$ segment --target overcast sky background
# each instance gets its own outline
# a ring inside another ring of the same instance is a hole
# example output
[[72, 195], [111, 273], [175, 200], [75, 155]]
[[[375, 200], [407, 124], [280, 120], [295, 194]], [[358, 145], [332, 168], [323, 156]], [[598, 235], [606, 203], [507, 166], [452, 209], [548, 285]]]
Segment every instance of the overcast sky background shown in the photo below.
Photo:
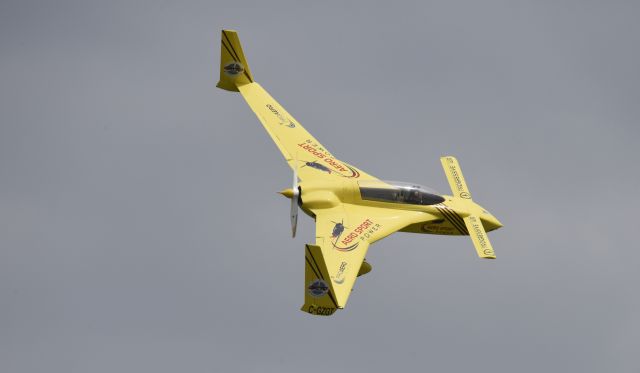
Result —
[[[640, 114], [640, 3], [632, 1], [469, 1], [371, 2], [187, 1], [1, 1], [0, 5], [0, 372], [386, 372], [391, 371], [480, 372], [638, 372], [640, 328], [638, 217]], [[291, 171], [241, 96], [217, 89], [221, 27], [238, 29], [254, 77], [336, 156], [380, 178], [410, 181], [450, 192], [438, 158], [448, 154], [458, 157], [475, 200], [495, 214], [505, 227], [489, 234], [499, 260], [478, 260], [469, 238], [396, 234], [372, 246], [367, 257], [374, 270], [357, 282], [347, 308], [326, 319], [303, 314], [304, 243], [314, 241], [314, 221], [304, 215], [295, 240], [290, 239], [289, 201], [274, 193], [290, 185]]]

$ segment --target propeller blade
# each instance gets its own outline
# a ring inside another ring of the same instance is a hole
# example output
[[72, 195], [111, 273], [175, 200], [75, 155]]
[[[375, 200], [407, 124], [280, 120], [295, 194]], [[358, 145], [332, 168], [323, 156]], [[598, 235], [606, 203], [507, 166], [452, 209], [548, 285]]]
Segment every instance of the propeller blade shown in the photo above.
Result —
[[292, 237], [293, 239], [296, 235], [297, 222], [298, 212], [298, 207], [296, 201], [297, 198], [292, 198], [290, 219], [291, 219]]
[[298, 181], [297, 170], [298, 166], [297, 157], [297, 153], [296, 155], [295, 162], [295, 166], [293, 172], [293, 176], [292, 191], [290, 216], [292, 232], [292, 238], [294, 238], [296, 234], [298, 213], [298, 204], [299, 196], [300, 192], [298, 186]]

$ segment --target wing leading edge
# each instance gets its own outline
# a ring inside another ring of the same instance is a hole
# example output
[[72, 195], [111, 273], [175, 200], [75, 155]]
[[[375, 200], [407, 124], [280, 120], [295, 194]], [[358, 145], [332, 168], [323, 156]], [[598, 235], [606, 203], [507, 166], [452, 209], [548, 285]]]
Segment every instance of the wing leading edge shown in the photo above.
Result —
[[336, 158], [298, 122], [265, 90], [259, 84], [255, 83], [238, 37], [236, 32], [231, 30], [222, 30], [220, 80], [217, 86], [228, 91], [239, 91], [247, 103], [254, 112], [292, 169], [298, 168], [298, 173], [301, 180], [320, 179], [340, 179], [345, 178], [372, 179], [376, 178]]

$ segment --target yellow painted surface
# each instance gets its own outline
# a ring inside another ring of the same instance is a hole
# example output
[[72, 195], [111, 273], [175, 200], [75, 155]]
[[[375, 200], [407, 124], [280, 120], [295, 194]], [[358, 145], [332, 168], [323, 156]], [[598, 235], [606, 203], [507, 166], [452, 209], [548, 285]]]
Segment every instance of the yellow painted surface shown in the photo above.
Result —
[[[316, 227], [315, 243], [305, 245], [305, 295], [302, 310], [314, 315], [328, 316], [345, 307], [358, 275], [371, 271], [371, 265], [365, 262], [365, 257], [371, 244], [397, 231], [427, 234], [454, 235], [470, 235], [479, 256], [483, 258], [496, 258], [486, 232], [499, 228], [503, 225], [491, 214], [473, 201], [457, 160], [449, 155], [440, 159], [452, 191], [453, 196], [441, 196], [445, 199], [440, 203], [423, 205], [417, 204], [365, 199], [360, 194], [360, 182], [384, 189], [392, 186], [337, 158], [317, 140], [254, 80], [236, 32], [229, 30], [222, 30], [220, 80], [217, 86], [228, 91], [240, 92], [282, 154], [289, 165], [298, 175], [302, 210], [315, 219]], [[293, 190], [289, 188], [280, 192], [284, 197], [293, 198]]]

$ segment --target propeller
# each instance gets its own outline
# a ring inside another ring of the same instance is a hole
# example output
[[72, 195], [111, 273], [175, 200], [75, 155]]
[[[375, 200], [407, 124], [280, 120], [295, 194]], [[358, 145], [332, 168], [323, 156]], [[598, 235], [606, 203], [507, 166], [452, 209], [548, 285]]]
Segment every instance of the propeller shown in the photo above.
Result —
[[292, 238], [294, 238], [296, 234], [297, 223], [298, 217], [298, 203], [300, 191], [299, 192], [297, 170], [298, 166], [297, 157], [297, 153], [296, 155], [295, 164], [293, 172], [292, 194], [291, 199], [291, 205], [290, 216], [292, 232]]

